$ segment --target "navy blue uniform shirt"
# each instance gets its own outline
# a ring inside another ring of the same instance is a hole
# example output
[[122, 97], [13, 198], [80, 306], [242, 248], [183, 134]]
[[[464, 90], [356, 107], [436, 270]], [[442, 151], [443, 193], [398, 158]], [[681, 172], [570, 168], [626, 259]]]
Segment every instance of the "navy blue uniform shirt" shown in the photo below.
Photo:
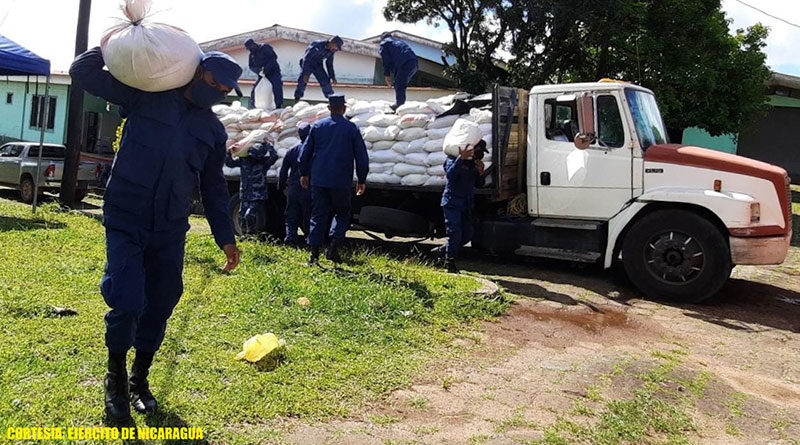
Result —
[[369, 169], [369, 160], [365, 143], [357, 126], [341, 115], [333, 115], [315, 123], [312, 127], [302, 150], [300, 165], [300, 176], [311, 176], [311, 186], [338, 189], [348, 188], [352, 186], [354, 165], [359, 184], [365, 184]]
[[104, 198], [104, 226], [114, 228], [139, 228], [156, 231], [166, 231], [189, 227], [188, 222], [194, 191], [199, 186], [206, 215], [216, 242], [220, 247], [235, 243], [232, 221], [228, 211], [228, 198], [227, 186], [222, 170], [226, 151], [225, 144], [227, 137], [223, 126], [211, 110], [198, 108], [190, 104], [179, 89], [155, 93], [144, 92], [121, 83], [103, 68], [105, 63], [99, 48], [95, 48], [77, 57], [70, 69], [71, 80], [90, 93], [122, 107], [128, 115], [120, 148], [115, 157]]
[[307, 48], [301, 61], [302, 75], [308, 75], [312, 73], [315, 66], [321, 66], [324, 59], [327, 70], [327, 73], [331, 80], [335, 80], [336, 78], [334, 70], [334, 53], [327, 48], [328, 40], [315, 40]]
[[449, 207], [470, 208], [473, 206], [475, 188], [483, 185], [483, 178], [481, 178], [474, 160], [465, 160], [459, 157], [449, 156], [444, 165], [447, 180], [440, 205]]
[[263, 74], [268, 75], [275, 71], [280, 72], [280, 68], [277, 55], [271, 45], [265, 43], [263, 44], [254, 44], [257, 46], [250, 52], [249, 59], [249, 68], [255, 73], [260, 76]]
[[231, 168], [240, 167], [240, 201], [251, 201], [266, 200], [268, 197], [268, 190], [267, 173], [270, 168], [278, 159], [278, 155], [272, 144], [262, 143], [255, 143], [248, 151], [248, 156], [240, 158], [234, 160], [229, 154], [226, 160], [226, 165]]
[[385, 75], [393, 74], [407, 62], [418, 58], [409, 45], [402, 41], [391, 38], [381, 40], [379, 52], [381, 56]]

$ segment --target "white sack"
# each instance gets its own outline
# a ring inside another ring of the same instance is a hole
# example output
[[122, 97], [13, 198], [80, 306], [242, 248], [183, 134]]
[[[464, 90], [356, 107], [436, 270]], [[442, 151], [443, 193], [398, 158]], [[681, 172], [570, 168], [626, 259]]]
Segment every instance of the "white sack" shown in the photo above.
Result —
[[452, 125], [447, 127], [434, 129], [428, 129], [426, 132], [427, 137], [431, 140], [444, 139], [447, 135], [452, 127]]
[[368, 124], [373, 126], [380, 127], [389, 127], [397, 124], [400, 119], [400, 116], [393, 114], [385, 114], [379, 113], [374, 115], [368, 120]]
[[447, 159], [447, 155], [442, 151], [438, 151], [436, 152], [432, 152], [427, 155], [427, 161], [428, 165], [433, 166], [442, 166]]
[[476, 123], [480, 124], [491, 123], [492, 119], [492, 112], [489, 110], [481, 110], [476, 108], [470, 109], [470, 119]]
[[203, 54], [197, 43], [183, 30], [169, 25], [151, 22], [147, 19], [151, 5], [151, 0], [127, 0], [120, 6], [127, 19], [106, 31], [101, 40], [101, 48], [106, 66], [115, 78], [126, 85], [148, 92], [160, 92], [182, 87], [192, 80]]
[[[292, 136], [281, 140], [277, 143], [277, 147], [279, 147], [282, 149], [290, 149], [301, 142], [301, 141], [298, 137], [294, 137]], [[279, 150], [279, 156], [282, 156], [280, 155], [280, 151]]]
[[430, 130], [446, 128], [450, 129], [449, 128], [453, 126], [455, 122], [459, 119], [459, 115], [451, 115], [443, 117], [434, 119], [431, 123], [428, 124], [427, 128]]
[[429, 177], [425, 174], [410, 174], [402, 177], [401, 184], [405, 186], [422, 186], [428, 181]]
[[440, 176], [429, 176], [425, 183], [422, 185], [427, 186], [435, 186], [440, 187], [446, 185], [446, 181], [447, 182], [445, 178]]
[[444, 113], [447, 109], [447, 108], [444, 104], [440, 103], [434, 99], [430, 99], [426, 101], [427, 106], [432, 110], [434, 114], [438, 115]]
[[427, 173], [430, 176], [438, 176], [442, 177], [446, 176], [446, 173], [443, 167], [443, 165], [438, 165], [440, 166], [432, 166], [428, 168]]
[[393, 141], [378, 141], [374, 143], [373, 144], [372, 148], [374, 151], [387, 150], [392, 149], [394, 145], [397, 142]]
[[373, 183], [382, 184], [387, 182], [387, 176], [390, 176], [389, 175], [382, 173], [374, 173], [370, 172], [367, 177], [366, 181], [368, 182], [366, 183]]
[[395, 164], [390, 162], [388, 163], [369, 163], [369, 172], [378, 174], [385, 173], [392, 173]]
[[270, 111], [274, 110], [276, 107], [274, 99], [273, 91], [271, 82], [269, 80], [262, 78], [255, 87], [253, 94], [254, 102], [255, 106], [263, 110]]
[[404, 155], [408, 153], [409, 145], [409, 143], [404, 141], [400, 141], [394, 143], [391, 148], [396, 152], [397, 152]]
[[365, 127], [369, 125], [368, 120], [378, 114], [380, 114], [376, 112], [366, 112], [368, 113], [363, 113], [352, 116], [350, 120], [353, 123], [358, 127], [361, 128]]
[[480, 131], [483, 136], [492, 134], [492, 124], [490, 123], [483, 123], [485, 124], [480, 124], [479, 127]]
[[295, 105], [291, 107], [292, 112], [295, 114], [306, 108], [310, 107], [309, 103], [305, 101], [300, 101], [295, 104]]
[[412, 165], [422, 166], [427, 168], [430, 164], [428, 162], [428, 153], [411, 153], [406, 155], [405, 156], [403, 162]]
[[410, 101], [412, 102], [407, 102], [399, 107], [398, 107], [396, 111], [398, 115], [415, 114], [432, 114], [433, 112], [427, 105], [426, 103], [422, 102]]
[[394, 174], [387, 174], [386, 179], [386, 183], [388, 184], [392, 184], [397, 185], [401, 184], [402, 179], [401, 177]]
[[409, 142], [414, 140], [419, 139], [426, 137], [426, 131], [422, 128], [416, 127], [414, 128], [409, 128], [401, 130], [397, 136], [397, 140]]
[[397, 124], [403, 129], [415, 127], [425, 127], [431, 119], [430, 115], [426, 114], [408, 114], [401, 116]]
[[397, 153], [392, 150], [383, 150], [379, 151], [372, 151], [368, 153], [370, 162], [377, 163], [396, 163], [402, 161], [402, 155]]
[[444, 144], [444, 139], [433, 139], [435, 140], [430, 140], [426, 142], [424, 146], [424, 150], [427, 152], [433, 152], [442, 151]]
[[424, 151], [424, 147], [427, 142], [428, 142], [428, 137], [418, 139], [414, 140], [409, 143], [409, 151], [414, 152], [420, 152]]
[[402, 177], [413, 174], [424, 175], [427, 171], [427, 167], [423, 166], [413, 165], [402, 163], [397, 163], [393, 169], [393, 173], [398, 176]]
[[450, 156], [458, 156], [460, 149], [477, 144], [481, 139], [482, 136], [479, 125], [474, 122], [464, 119], [459, 119], [454, 125], [446, 137], [445, 137], [443, 150]]

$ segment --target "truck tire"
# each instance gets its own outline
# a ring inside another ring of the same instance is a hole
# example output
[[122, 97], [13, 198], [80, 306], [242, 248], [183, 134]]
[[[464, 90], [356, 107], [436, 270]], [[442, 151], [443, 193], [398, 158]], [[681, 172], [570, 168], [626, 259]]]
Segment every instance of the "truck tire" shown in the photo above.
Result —
[[74, 200], [74, 204], [76, 204], [81, 203], [88, 193], [88, 189], [76, 189], [75, 192]]
[[392, 208], [373, 206], [366, 206], [361, 208], [358, 218], [359, 225], [367, 229], [386, 234], [388, 236], [429, 236], [432, 232], [432, 223], [426, 218], [418, 214]]
[[31, 177], [25, 174], [21, 179], [20, 184], [20, 190], [21, 200], [25, 203], [29, 204], [33, 202], [35, 190], [35, 185]]
[[645, 216], [631, 227], [623, 240], [622, 253], [623, 264], [628, 277], [635, 286], [649, 297], [672, 302], [700, 303], [716, 295], [730, 276], [732, 265], [728, 243], [718, 228], [704, 217], [690, 211], [677, 209], [657, 211]]
[[[256, 222], [256, 230], [260, 233], [267, 233], [282, 239], [285, 231], [283, 216], [274, 200], [267, 200], [266, 204], [261, 206]], [[243, 233], [239, 218], [240, 196], [237, 192], [230, 198], [228, 209], [233, 222], [234, 231], [237, 236], [241, 236]]]

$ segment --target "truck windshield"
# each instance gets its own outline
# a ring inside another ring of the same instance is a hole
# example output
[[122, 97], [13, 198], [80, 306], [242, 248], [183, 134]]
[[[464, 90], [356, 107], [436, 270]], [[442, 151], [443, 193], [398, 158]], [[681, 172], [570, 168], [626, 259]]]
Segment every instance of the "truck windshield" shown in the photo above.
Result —
[[626, 89], [626, 97], [631, 111], [635, 126], [636, 131], [642, 150], [647, 150], [651, 145], [667, 143], [667, 135], [659, 109], [654, 96], [652, 94], [637, 90], [631, 89]]

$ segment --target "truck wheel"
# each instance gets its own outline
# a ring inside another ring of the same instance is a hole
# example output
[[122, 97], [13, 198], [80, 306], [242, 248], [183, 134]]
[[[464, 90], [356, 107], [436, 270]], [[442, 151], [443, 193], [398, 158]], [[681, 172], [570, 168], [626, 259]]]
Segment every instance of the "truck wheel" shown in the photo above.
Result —
[[237, 192], [236, 194], [232, 195], [229, 201], [229, 207], [228, 205], [229, 214], [232, 220], [235, 235], [240, 236], [243, 234], [241, 225], [239, 219], [240, 196]]
[[83, 200], [87, 195], [89, 190], [85, 189], [75, 189], [74, 203], [77, 204], [83, 201]]
[[34, 198], [35, 188], [34, 182], [31, 177], [26, 175], [21, 178], [20, 185], [20, 190], [21, 198], [24, 203], [32, 203]]
[[358, 218], [359, 225], [371, 230], [383, 233], [389, 236], [427, 236], [431, 234], [432, 228], [431, 222], [426, 218], [418, 214], [386, 207], [372, 206], [361, 207]]
[[723, 234], [708, 220], [690, 211], [676, 209], [655, 211], [636, 222], [624, 238], [622, 249], [623, 264], [628, 277], [638, 289], [650, 297], [667, 301], [699, 303], [709, 299], [718, 292], [729, 277], [732, 267], [729, 247]]

